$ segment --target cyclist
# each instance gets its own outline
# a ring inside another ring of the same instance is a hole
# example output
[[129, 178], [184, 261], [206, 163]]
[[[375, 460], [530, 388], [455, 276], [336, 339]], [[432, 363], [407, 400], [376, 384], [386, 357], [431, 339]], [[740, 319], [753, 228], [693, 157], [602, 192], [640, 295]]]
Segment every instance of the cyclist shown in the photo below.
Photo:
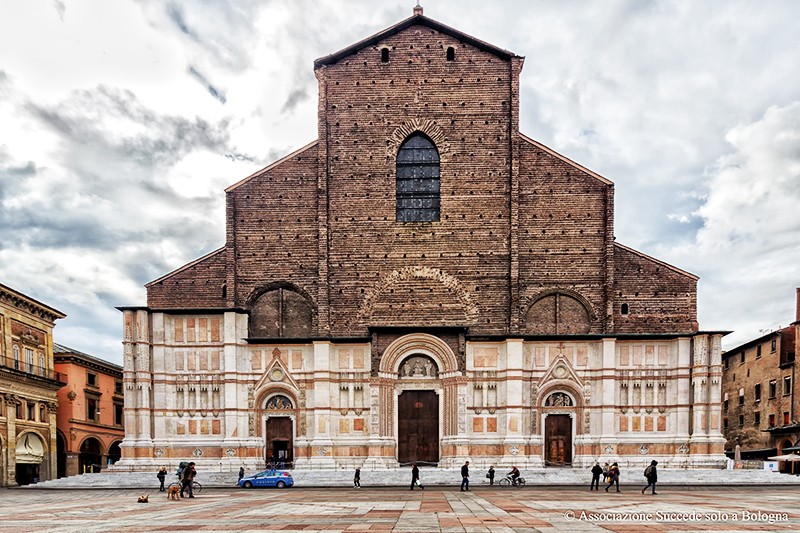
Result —
[[513, 466], [511, 471], [509, 474], [512, 480], [512, 485], [516, 486], [518, 483], [518, 478], [520, 477], [520, 473], [517, 467]]

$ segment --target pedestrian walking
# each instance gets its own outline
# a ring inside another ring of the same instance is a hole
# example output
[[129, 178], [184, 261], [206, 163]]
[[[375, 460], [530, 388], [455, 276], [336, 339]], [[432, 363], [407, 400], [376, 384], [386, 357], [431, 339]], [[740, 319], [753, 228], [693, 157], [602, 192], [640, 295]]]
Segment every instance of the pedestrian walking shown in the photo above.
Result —
[[358, 489], [361, 488], [360, 481], [360, 467], [356, 467], [355, 469], [354, 476], [354, 488]]
[[599, 462], [595, 462], [595, 465], [591, 468], [592, 478], [590, 487], [590, 491], [594, 490], [597, 491], [599, 490], [599, 484], [600, 476], [604, 473], [602, 468], [599, 464]]
[[652, 487], [652, 495], [659, 494], [656, 492], [657, 472], [657, 466], [658, 462], [656, 460], [652, 460], [650, 465], [644, 470], [644, 476], [646, 477], [648, 484], [641, 490], [642, 494], [644, 494], [648, 488]]
[[415, 463], [412, 463], [412, 474], [411, 485], [410, 490], [414, 490], [415, 486], [419, 486], [424, 491], [424, 486], [420, 483], [420, 479], [419, 470]]
[[603, 481], [604, 485], [609, 483], [609, 473], [610, 467], [608, 462], [605, 462], [603, 468]]
[[160, 483], [160, 487], [159, 491], [163, 492], [164, 490], [165, 492], [165, 480], [167, 473], [166, 467], [162, 466], [158, 472], [157, 475], [158, 480], [159, 479]]
[[241, 481], [243, 478], [245, 474], [245, 471], [243, 467], [244, 466], [240, 467], [238, 475], [238, 481]]
[[488, 472], [486, 476], [489, 480], [490, 481], [490, 485], [493, 485], [495, 474], [495, 470], [493, 466], [490, 466]]
[[609, 473], [608, 472], [610, 481], [605, 487], [605, 491], [608, 492], [610, 487], [616, 485], [616, 492], [621, 492], [619, 486], [620, 469], [617, 462], [614, 462], [611, 466]]
[[193, 492], [193, 488], [192, 484], [193, 480], [196, 475], [195, 462], [189, 462], [187, 466], [183, 470], [182, 484], [180, 494], [181, 497], [184, 497], [184, 492], [188, 492], [188, 498], [194, 498]]
[[461, 487], [461, 491], [469, 491], [469, 461], [466, 461], [464, 465], [461, 468], [461, 474], [462, 478]]

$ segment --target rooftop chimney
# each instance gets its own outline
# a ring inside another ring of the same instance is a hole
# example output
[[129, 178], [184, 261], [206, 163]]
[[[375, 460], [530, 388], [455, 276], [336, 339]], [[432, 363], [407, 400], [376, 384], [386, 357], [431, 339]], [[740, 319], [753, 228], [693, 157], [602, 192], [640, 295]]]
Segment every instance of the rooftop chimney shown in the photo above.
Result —
[[800, 288], [799, 286], [796, 290], [796, 321], [800, 321]]
[[413, 9], [413, 14], [414, 16], [418, 16], [423, 15], [423, 9], [421, 5], [420, 7], [419, 0], [416, 5]]

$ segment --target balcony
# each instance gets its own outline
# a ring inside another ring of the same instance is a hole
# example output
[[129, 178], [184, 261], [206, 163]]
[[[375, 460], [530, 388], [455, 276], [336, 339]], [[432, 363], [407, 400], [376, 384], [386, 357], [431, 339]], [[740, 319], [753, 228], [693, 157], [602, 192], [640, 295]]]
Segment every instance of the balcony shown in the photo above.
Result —
[[63, 384], [67, 384], [67, 375], [43, 367], [18, 361], [13, 361], [12, 365], [0, 364], [0, 367], [10, 369], [25, 374], [59, 382]]

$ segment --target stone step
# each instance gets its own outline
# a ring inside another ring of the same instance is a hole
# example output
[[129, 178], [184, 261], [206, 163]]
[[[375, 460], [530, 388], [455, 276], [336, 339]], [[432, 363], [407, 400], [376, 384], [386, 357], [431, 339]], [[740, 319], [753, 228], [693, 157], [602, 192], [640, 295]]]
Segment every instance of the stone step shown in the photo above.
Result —
[[[775, 473], [764, 470], [678, 469], [659, 469], [659, 485], [711, 486], [732, 485], [767, 485], [788, 484], [800, 487], [800, 476]], [[155, 472], [105, 472], [73, 476], [26, 486], [26, 488], [68, 489], [107, 488], [125, 488], [151, 490], [159, 488]], [[586, 469], [560, 468], [543, 468], [539, 469], [521, 470], [527, 485], [540, 486], [588, 486], [591, 476]], [[353, 470], [291, 470], [297, 487], [351, 487], [353, 483]], [[410, 468], [382, 470], [361, 470], [361, 482], [363, 486], [408, 486], [410, 482]], [[420, 480], [424, 485], [437, 486], [447, 485], [456, 486], [461, 482], [460, 469], [427, 467], [420, 469]], [[238, 479], [238, 471], [205, 471], [198, 469], [197, 481], [205, 487], [235, 487]], [[620, 484], [644, 485], [645, 481], [641, 471], [623, 470]], [[471, 485], [488, 485], [484, 470], [471, 470]], [[166, 479], [167, 484], [178, 481], [173, 472]], [[506, 470], [498, 470], [495, 482], [505, 475]], [[248, 476], [256, 472], [247, 472]]]

